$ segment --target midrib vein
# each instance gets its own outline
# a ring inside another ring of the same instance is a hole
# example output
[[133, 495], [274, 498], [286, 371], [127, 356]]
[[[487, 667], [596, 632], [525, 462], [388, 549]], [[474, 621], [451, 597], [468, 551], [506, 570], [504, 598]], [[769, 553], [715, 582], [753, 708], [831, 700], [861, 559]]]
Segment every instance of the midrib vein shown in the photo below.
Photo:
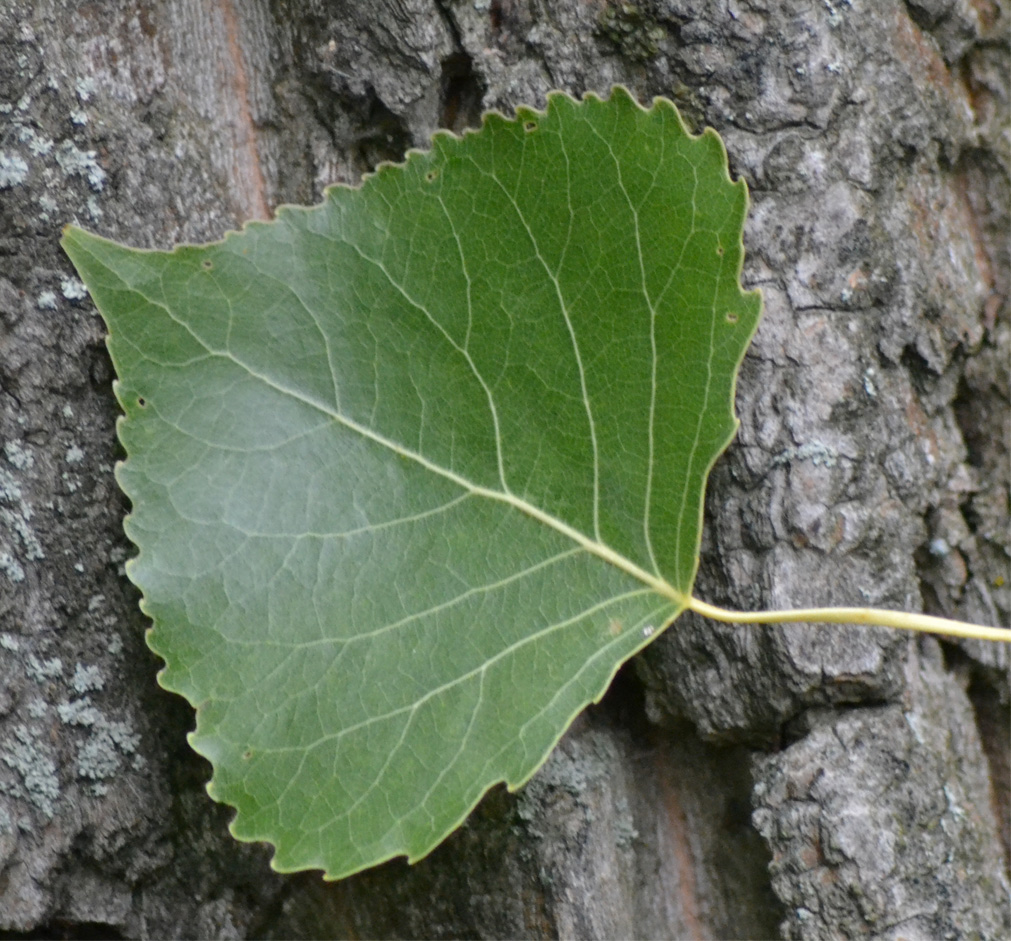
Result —
[[[524, 513], [556, 531], [598, 557], [637, 579], [661, 595], [680, 605], [685, 605], [688, 599], [667, 582], [646, 571], [602, 542], [592, 539], [538, 507], [508, 492], [498, 491], [479, 485], [409, 449], [296, 390], [288, 388], [263, 375], [232, 355], [208, 349], [211, 354], [225, 358], [243, 369], [252, 377], [281, 393], [316, 409], [338, 424], [450, 481], [473, 495], [506, 504]], [[198, 342], [204, 342], [193, 334]]]
[[193, 337], [210, 355], [227, 360], [244, 370], [248, 375], [278, 392], [317, 410], [338, 424], [450, 481], [476, 496], [506, 504], [553, 529], [594, 555], [635, 578], [659, 594], [682, 606], [687, 604], [688, 598], [664, 580], [644, 570], [622, 555], [598, 540], [591, 539], [559, 519], [511, 493], [493, 490], [479, 485], [374, 431], [297, 390], [288, 388], [259, 372], [229, 352], [214, 349], [187, 323], [176, 316], [166, 304], [148, 296], [135, 286], [131, 285], [109, 266], [100, 261], [107, 270], [148, 303], [163, 310], [168, 317]]

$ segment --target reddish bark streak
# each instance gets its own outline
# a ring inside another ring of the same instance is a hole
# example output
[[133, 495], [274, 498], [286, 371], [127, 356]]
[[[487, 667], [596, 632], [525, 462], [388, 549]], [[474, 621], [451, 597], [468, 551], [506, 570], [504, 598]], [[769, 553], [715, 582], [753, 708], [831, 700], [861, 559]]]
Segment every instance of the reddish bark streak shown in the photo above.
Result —
[[898, 59], [905, 64], [913, 75], [922, 75], [926, 85], [943, 90], [953, 97], [957, 96], [952, 76], [934, 44], [928, 40], [907, 13], [900, 11], [896, 13], [895, 43], [893, 47]]
[[231, 68], [230, 75], [233, 81], [234, 99], [237, 105], [236, 145], [233, 163], [233, 173], [243, 200], [243, 209], [248, 218], [269, 219], [271, 214], [266, 200], [266, 185], [261, 166], [257, 145], [257, 134], [249, 100], [249, 86], [239, 34], [239, 25], [233, 0], [222, 0], [220, 7], [223, 19]]
[[695, 868], [696, 864], [692, 848], [687, 817], [675, 787], [670, 780], [669, 770], [660, 759], [657, 779], [662, 782], [663, 804], [669, 826], [670, 844], [677, 863], [679, 907], [688, 936], [695, 941], [704, 941], [707, 935], [701, 922]]
[[998, 292], [989, 248], [980, 218], [971, 196], [969, 181], [964, 169], [955, 179], [955, 191], [964, 222], [964, 229], [972, 244], [977, 269], [984, 284], [990, 292], [984, 305], [983, 316], [984, 325], [988, 331], [992, 332], [996, 323], [997, 314], [1004, 300]]

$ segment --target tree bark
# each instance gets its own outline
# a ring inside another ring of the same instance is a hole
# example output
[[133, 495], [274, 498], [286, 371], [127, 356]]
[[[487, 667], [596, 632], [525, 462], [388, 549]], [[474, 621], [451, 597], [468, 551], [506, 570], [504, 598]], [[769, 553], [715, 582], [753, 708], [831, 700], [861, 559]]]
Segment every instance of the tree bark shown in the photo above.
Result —
[[136, 246], [208, 240], [285, 202], [318, 202], [327, 183], [348, 182], [426, 142], [434, 129], [476, 126], [484, 109], [543, 104], [549, 89], [603, 94], [620, 81], [643, 101], [665, 94], [695, 127], [715, 126], [752, 193], [744, 284], [764, 290], [765, 316], [738, 383], [740, 434], [711, 477], [697, 595], [742, 608], [836, 603], [908, 608], [1007, 626], [1011, 615], [1008, 173], [1011, 166], [1007, 0], [836, 0], [832, 2], [540, 0], [116, 0], [13, 0], [0, 9], [0, 929], [13, 937], [138, 937], [924, 938], [1009, 936], [1009, 660], [1007, 647], [845, 627], [738, 628], [686, 615], [620, 674], [605, 700], [579, 718], [542, 770], [515, 796], [496, 788], [446, 844], [413, 868], [398, 860], [337, 884], [271, 872], [269, 847], [238, 844], [226, 833], [230, 813], [203, 793], [210, 768], [186, 747], [190, 707], [158, 688], [135, 591], [124, 576], [126, 505], [114, 482], [116, 408], [101, 324], [56, 242], [70, 220]]

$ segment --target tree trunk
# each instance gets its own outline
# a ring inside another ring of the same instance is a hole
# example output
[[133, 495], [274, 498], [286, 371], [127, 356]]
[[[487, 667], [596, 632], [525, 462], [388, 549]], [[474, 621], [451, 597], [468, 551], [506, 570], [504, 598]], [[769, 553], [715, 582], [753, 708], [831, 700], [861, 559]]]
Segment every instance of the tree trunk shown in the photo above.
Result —
[[271, 872], [269, 847], [235, 843], [226, 832], [230, 813], [203, 793], [209, 767], [186, 746], [191, 708], [158, 688], [135, 592], [122, 569], [132, 550], [120, 529], [127, 507], [114, 482], [116, 408], [101, 324], [56, 242], [70, 220], [136, 246], [210, 239], [285, 202], [316, 202], [329, 182], [355, 183], [381, 160], [399, 160], [437, 129], [476, 126], [484, 109], [543, 103], [549, 89], [603, 94], [620, 81], [643, 101], [665, 94], [695, 127], [715, 126], [752, 193], [744, 283], [764, 290], [765, 316], [738, 382], [739, 437], [711, 476], [698, 596], [743, 608], [835, 603], [901, 607], [1007, 626], [1011, 612], [1009, 500], [1008, 15], [1007, 0], [841, 0], [810, 2], [647, 0], [218, 0], [7, 0], [0, 14], [0, 931], [37, 937], [941, 938], [1009, 936], [1009, 660], [1006, 646], [945, 642], [882, 630], [804, 625], [746, 630], [686, 615], [620, 674], [604, 702], [581, 716], [534, 780], [515, 796], [499, 787], [442, 847], [413, 868], [398, 860], [337, 884]]

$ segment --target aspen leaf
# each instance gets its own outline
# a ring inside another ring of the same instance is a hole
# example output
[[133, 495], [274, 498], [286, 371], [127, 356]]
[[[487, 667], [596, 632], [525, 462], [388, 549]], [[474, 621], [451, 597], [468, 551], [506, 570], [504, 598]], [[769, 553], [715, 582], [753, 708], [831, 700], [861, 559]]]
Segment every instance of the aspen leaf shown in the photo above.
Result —
[[336, 879], [403, 853], [417, 861], [457, 827], [488, 788], [501, 781], [516, 789], [536, 771], [576, 714], [602, 695], [618, 667], [673, 621], [688, 603], [697, 566], [705, 477], [737, 428], [732, 406], [736, 372], [759, 318], [760, 297], [739, 287], [746, 187], [730, 180], [723, 144], [713, 131], [691, 137], [670, 101], [643, 109], [621, 88], [605, 100], [552, 94], [545, 112], [519, 108], [514, 120], [491, 113], [477, 132], [435, 135], [431, 150], [380, 168], [357, 188], [333, 187], [319, 207], [279, 209], [275, 222], [250, 224], [217, 243], [158, 252], [134, 250], [68, 227], [63, 243], [108, 325], [126, 458], [117, 478], [134, 506], [125, 528], [140, 552], [127, 568], [152, 622], [149, 646], [166, 661], [160, 682], [190, 700], [198, 714], [190, 744], [214, 764], [209, 794], [235, 808], [234, 836], [274, 843], [277, 870], [317, 868]]

